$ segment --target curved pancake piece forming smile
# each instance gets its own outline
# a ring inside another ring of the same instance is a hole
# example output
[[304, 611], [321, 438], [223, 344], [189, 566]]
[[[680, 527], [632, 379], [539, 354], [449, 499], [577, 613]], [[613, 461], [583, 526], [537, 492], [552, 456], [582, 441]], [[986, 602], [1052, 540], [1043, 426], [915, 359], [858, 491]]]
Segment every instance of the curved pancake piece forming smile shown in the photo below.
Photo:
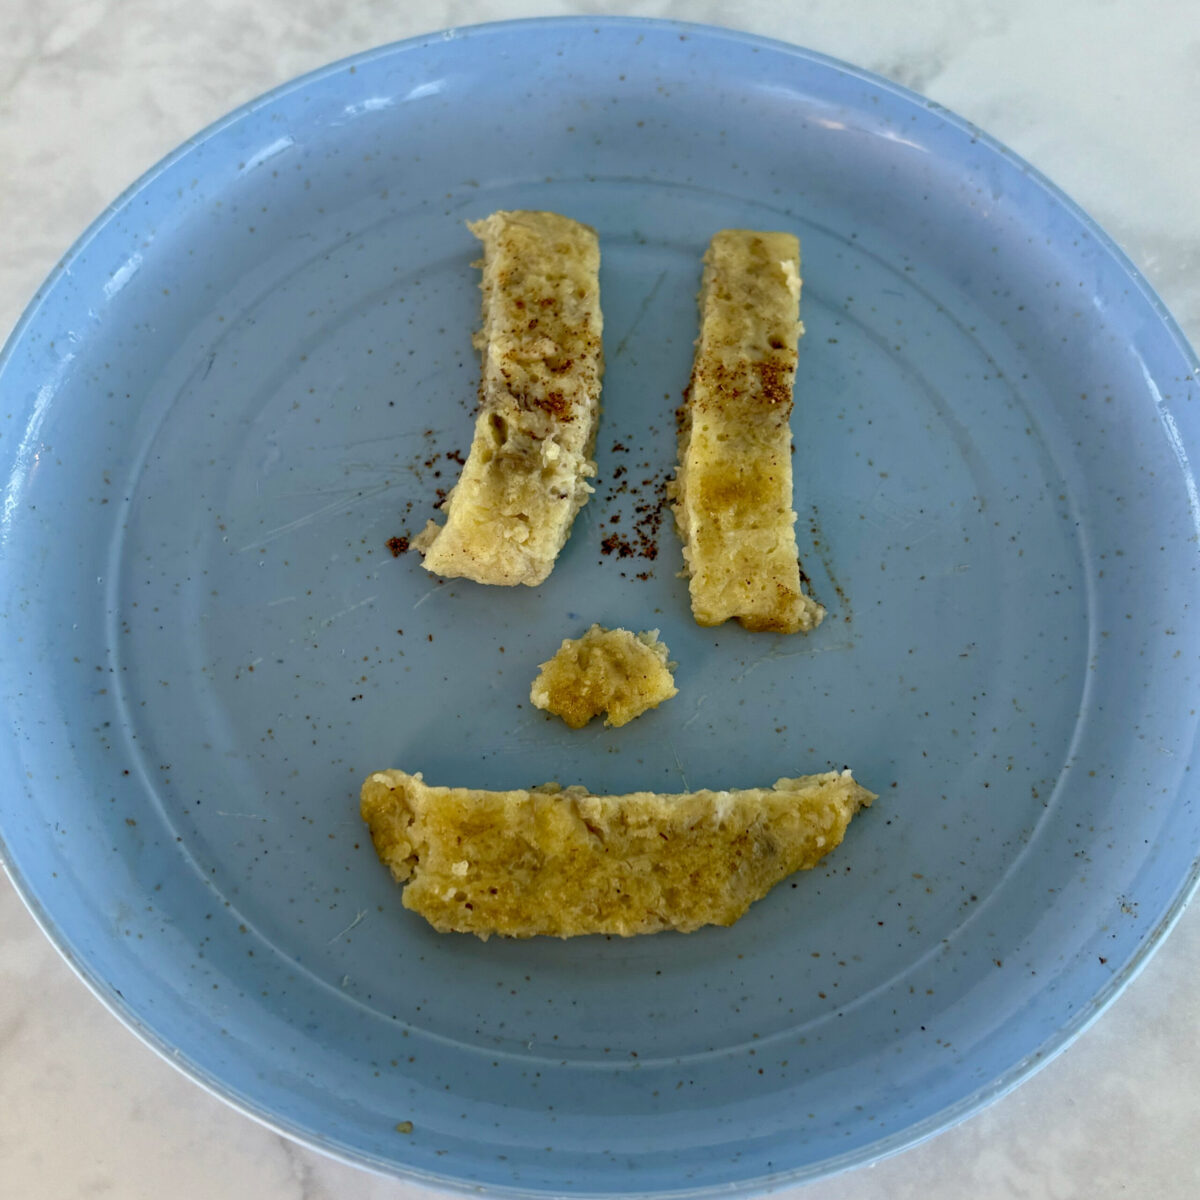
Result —
[[512, 936], [604, 934], [626, 936], [672, 929], [689, 932], [708, 924], [730, 925], [777, 883], [798, 869], [811, 868], [840, 844], [852, 816], [876, 798], [845, 770], [777, 781], [773, 787], [671, 794], [594, 795], [580, 785], [564, 789], [552, 783], [530, 790], [495, 791], [428, 786], [419, 774], [390, 770], [369, 775], [361, 791], [361, 811], [380, 859], [405, 887], [401, 901], [439, 931]]

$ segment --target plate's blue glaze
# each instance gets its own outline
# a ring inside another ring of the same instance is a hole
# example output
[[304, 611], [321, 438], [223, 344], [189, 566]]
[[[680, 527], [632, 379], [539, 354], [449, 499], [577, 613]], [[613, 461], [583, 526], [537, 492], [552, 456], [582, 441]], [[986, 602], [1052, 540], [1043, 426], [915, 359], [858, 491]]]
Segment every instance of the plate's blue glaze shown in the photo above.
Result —
[[[369, 53], [268, 95], [189, 143], [107, 211], [49, 280], [10, 342], [0, 369], [4, 657], [3, 856], [26, 899], [69, 959], [123, 1018], [200, 1080], [277, 1127], [357, 1162], [459, 1185], [582, 1193], [753, 1188], [864, 1161], [940, 1128], [1028, 1074], [1109, 1000], [1176, 916], [1194, 880], [1200, 820], [1189, 778], [1195, 731], [1197, 495], [1186, 457], [1198, 442], [1196, 361], [1161, 306], [1115, 247], [1044, 179], [960, 120], [888, 83], [803, 51], [713, 30], [629, 21], [545, 22], [459, 31]], [[437, 936], [404, 909], [359, 826], [356, 790], [368, 770], [398, 764], [440, 782], [511, 787], [553, 779], [607, 789], [750, 784], [846, 762], [882, 796], [825, 866], [781, 886], [733, 929], [632, 940], [500, 942]], [[594, 224], [601, 233], [608, 361], [598, 489], [548, 584], [536, 591], [436, 582], [384, 541], [421, 528], [468, 442], [475, 387], [476, 251], [463, 220], [512, 206], [553, 208]], [[688, 373], [699, 258], [712, 231], [729, 225], [793, 229], [803, 241], [805, 276], [795, 455], [803, 563], [830, 615], [817, 633], [785, 639], [693, 625], [669, 525], [654, 560], [600, 554], [604, 533], [627, 534], [673, 463], [673, 410]], [[528, 706], [535, 664], [591, 621], [660, 629], [678, 664], [679, 697], [626, 729], [573, 732]]]

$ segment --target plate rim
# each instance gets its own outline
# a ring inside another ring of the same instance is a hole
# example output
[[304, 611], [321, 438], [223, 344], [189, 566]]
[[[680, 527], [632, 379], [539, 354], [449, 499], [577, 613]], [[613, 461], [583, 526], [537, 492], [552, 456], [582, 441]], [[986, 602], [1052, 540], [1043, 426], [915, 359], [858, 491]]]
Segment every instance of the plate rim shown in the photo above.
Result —
[[[0, 380], [51, 293], [96, 237], [165, 171], [231, 126], [265, 106], [348, 68], [400, 53], [420, 52], [426, 46], [533, 30], [574, 35], [585, 29], [626, 29], [734, 42], [832, 69], [932, 112], [1025, 175], [1091, 236], [1148, 305], [1196, 379], [1200, 379], [1200, 358], [1180, 325], [1144, 274], [1111, 235], [1076, 201], [1035, 166], [972, 121], [916, 91], [842, 59], [783, 40], [715, 24], [629, 16], [532, 16], [449, 27], [359, 50], [291, 78], [247, 100], [194, 133], [141, 174], [104, 207], [61, 256], [30, 299], [0, 349]], [[572, 1191], [569, 1195], [586, 1198], [646, 1196], [674, 1200], [721, 1196], [760, 1196], [779, 1188], [803, 1184], [880, 1162], [954, 1127], [1014, 1090], [1064, 1051], [1097, 1020], [1140, 973], [1174, 927], [1200, 886], [1200, 856], [1198, 852], [1157, 924], [1145, 936], [1126, 963], [1039, 1046], [958, 1101], [887, 1136], [805, 1166], [726, 1183], [646, 1192]], [[479, 1195], [479, 1189], [515, 1200], [545, 1200], [552, 1190], [504, 1184], [481, 1185], [453, 1175], [433, 1172], [350, 1147], [273, 1112], [220, 1079], [160, 1035], [61, 933], [12, 855], [0, 825], [0, 866], [36, 924], [72, 971], [110, 1013], [162, 1059], [195, 1084], [259, 1125], [349, 1166], [457, 1195]], [[1188, 470], [1187, 440], [1180, 431], [1183, 469]], [[0, 542], [0, 570], [7, 562], [6, 546]], [[1192, 760], [1200, 737], [1193, 737]]]

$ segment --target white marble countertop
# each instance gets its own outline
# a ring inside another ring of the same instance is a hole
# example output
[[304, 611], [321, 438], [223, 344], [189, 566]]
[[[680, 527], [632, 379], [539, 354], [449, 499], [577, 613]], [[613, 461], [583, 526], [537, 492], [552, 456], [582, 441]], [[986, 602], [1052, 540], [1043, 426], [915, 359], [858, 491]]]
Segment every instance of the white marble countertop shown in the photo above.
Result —
[[[890, 0], [644, 0], [621, 6], [598, 0], [545, 4], [508, 0], [428, 0], [420, 6], [373, 0], [342, 6], [315, 0], [209, 0], [6, 0], [0, 8], [0, 327], [7, 330], [60, 255], [101, 208], [143, 170], [189, 135], [240, 102], [290, 77], [363, 48], [449, 25], [547, 13], [619, 11], [740, 26], [845, 58], [920, 90], [997, 135], [1065, 188], [1121, 242], [1200, 346], [1200, 68], [1200, 20], [1193, 0], [911, 0], [902, 6]], [[6, 1197], [303, 1200], [416, 1196], [417, 1190], [326, 1159], [261, 1128], [183, 1078], [116, 1022], [57, 957], [4, 879], [0, 878], [0, 1194]], [[1200, 912], [1193, 906], [1146, 970], [1091, 1030], [1032, 1080], [963, 1125], [883, 1163], [802, 1189], [805, 1200], [985, 1200], [1144, 1197], [1192, 1200], [1200, 1190]]]

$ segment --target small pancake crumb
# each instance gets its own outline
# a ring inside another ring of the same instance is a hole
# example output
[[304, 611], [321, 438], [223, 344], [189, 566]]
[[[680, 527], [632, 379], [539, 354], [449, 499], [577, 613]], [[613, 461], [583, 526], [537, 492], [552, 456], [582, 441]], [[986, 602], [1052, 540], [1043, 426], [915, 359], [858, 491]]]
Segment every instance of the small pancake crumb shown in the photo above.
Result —
[[562, 718], [570, 728], [580, 729], [601, 712], [606, 713], [605, 726], [619, 727], [677, 694], [665, 644], [659, 641], [657, 629], [637, 634], [622, 628], [608, 630], [594, 623], [581, 638], [564, 640], [554, 657], [541, 665], [540, 673], [531, 686], [531, 703]]

